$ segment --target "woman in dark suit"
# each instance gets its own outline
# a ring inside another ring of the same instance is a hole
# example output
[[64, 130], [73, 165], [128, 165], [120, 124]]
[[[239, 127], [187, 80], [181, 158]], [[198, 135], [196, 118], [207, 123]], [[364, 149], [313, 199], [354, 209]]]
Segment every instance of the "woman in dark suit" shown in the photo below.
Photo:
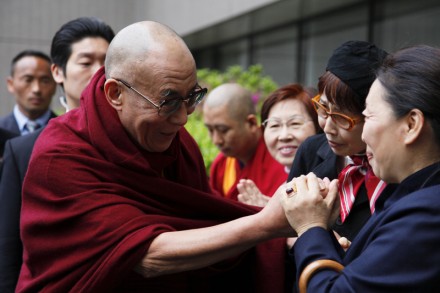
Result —
[[295, 257], [297, 269], [301, 276], [299, 280], [300, 287], [307, 285], [308, 292], [440, 292], [440, 253], [438, 249], [440, 245], [440, 107], [440, 49], [427, 46], [417, 46], [401, 50], [387, 57], [379, 70], [366, 100], [366, 108], [363, 112], [365, 119], [362, 138], [366, 145], [366, 154], [375, 174], [388, 184], [377, 201], [375, 211], [345, 253], [335, 240], [333, 233], [329, 232], [329, 224], [338, 208], [338, 180], [326, 181], [326, 186], [321, 186], [313, 173], [295, 179], [288, 185], [297, 192], [290, 191], [280, 198], [291, 226], [296, 230], [298, 237], [292, 252]]

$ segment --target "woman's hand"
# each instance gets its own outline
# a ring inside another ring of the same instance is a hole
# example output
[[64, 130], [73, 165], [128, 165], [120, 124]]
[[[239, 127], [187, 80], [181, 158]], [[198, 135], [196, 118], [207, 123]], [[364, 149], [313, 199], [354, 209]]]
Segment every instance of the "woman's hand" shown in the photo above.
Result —
[[341, 246], [345, 251], [350, 247], [351, 243], [351, 241], [349, 241], [346, 237], [342, 237], [335, 231], [333, 231], [334, 234], [336, 238]]
[[270, 199], [271, 198], [261, 193], [259, 189], [253, 181], [249, 179], [241, 179], [237, 185], [237, 188], [239, 192], [238, 196], [238, 200], [243, 203], [256, 206], [263, 207], [267, 204]]
[[336, 220], [339, 210], [338, 183], [336, 179], [330, 182], [328, 179], [321, 180], [317, 178], [315, 174], [310, 173], [306, 176], [303, 175], [294, 179], [285, 185], [293, 190], [289, 193], [285, 192], [284, 196], [280, 196], [280, 200], [286, 216], [289, 223], [299, 236], [312, 227], [320, 227], [327, 229]]

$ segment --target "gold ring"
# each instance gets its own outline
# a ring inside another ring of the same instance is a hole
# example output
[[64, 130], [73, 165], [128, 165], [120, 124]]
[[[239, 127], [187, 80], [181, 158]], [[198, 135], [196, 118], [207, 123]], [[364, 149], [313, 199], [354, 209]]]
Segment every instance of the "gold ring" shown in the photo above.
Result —
[[293, 182], [292, 187], [287, 188], [285, 192], [286, 192], [287, 196], [290, 197], [297, 193], [297, 188], [295, 182], [294, 184]]

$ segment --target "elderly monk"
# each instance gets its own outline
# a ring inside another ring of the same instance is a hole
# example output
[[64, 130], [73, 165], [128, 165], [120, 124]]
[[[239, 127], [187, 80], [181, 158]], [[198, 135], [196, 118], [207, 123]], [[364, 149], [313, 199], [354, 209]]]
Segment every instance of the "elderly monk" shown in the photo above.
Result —
[[287, 175], [283, 166], [273, 158], [266, 146], [261, 128], [259, 124], [254, 103], [250, 92], [240, 85], [235, 83], [226, 83], [217, 87], [207, 96], [203, 106], [203, 116], [205, 125], [208, 129], [211, 139], [221, 152], [215, 159], [210, 169], [210, 182], [212, 189], [216, 191], [225, 197], [237, 200], [238, 191], [237, 185], [241, 179], [251, 179], [264, 194], [271, 195], [275, 192], [278, 186], [286, 181]]
[[195, 60], [181, 38], [169, 28], [156, 22], [146, 21], [133, 24], [121, 30], [112, 41], [107, 52], [105, 66], [98, 71], [83, 94], [80, 107], [54, 120], [45, 129], [36, 143], [24, 184], [21, 224], [24, 247], [24, 263], [20, 274], [17, 292], [284, 292], [285, 238], [295, 234], [287, 222], [276, 197], [262, 210], [213, 195], [205, 171], [202, 157], [196, 143], [183, 126], [206, 92], [197, 84]]

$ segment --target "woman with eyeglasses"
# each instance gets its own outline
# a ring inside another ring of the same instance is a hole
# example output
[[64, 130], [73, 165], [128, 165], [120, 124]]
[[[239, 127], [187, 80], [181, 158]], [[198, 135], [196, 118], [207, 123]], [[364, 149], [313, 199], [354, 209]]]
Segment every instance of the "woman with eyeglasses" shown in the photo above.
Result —
[[377, 71], [377, 76], [370, 89], [365, 104], [362, 139], [366, 144], [366, 154], [376, 175], [388, 183], [376, 203], [376, 210], [358, 234], [346, 252], [341, 249], [329, 227], [338, 209], [338, 181], [334, 180], [320, 187], [316, 176], [312, 173], [295, 179], [287, 184], [288, 188], [296, 187], [296, 193], [289, 190], [278, 193], [286, 216], [293, 229], [297, 232], [298, 238], [291, 252], [295, 257], [300, 292], [368, 292], [440, 292], [440, 236], [440, 88], [440, 49], [423, 45], [402, 49], [387, 56]]
[[[318, 123], [317, 114], [312, 103], [312, 98], [317, 90], [310, 88], [305, 88], [299, 84], [289, 84], [279, 88], [269, 95], [264, 101], [261, 110], [261, 116], [263, 136], [267, 149], [273, 158], [285, 167], [287, 175], [291, 168], [297, 150], [303, 141], [310, 136], [322, 131]], [[238, 200], [247, 204], [258, 206], [265, 206], [271, 196], [262, 194], [259, 189], [253, 181], [249, 179], [241, 179], [237, 186], [239, 191]]]
[[325, 133], [308, 138], [299, 148], [287, 180], [314, 172], [318, 178], [340, 179], [340, 190], [341, 208], [340, 215], [333, 227], [334, 231], [344, 238], [344, 245], [348, 245], [368, 219], [374, 209], [374, 203], [385, 185], [372, 172], [365, 154], [366, 146], [361, 137], [364, 120], [362, 114], [369, 89], [375, 78], [375, 72], [387, 53], [369, 42], [359, 41], [347, 41], [334, 51], [328, 62], [326, 72], [319, 78], [318, 85], [319, 94], [312, 100], [318, 115], [319, 124]]

